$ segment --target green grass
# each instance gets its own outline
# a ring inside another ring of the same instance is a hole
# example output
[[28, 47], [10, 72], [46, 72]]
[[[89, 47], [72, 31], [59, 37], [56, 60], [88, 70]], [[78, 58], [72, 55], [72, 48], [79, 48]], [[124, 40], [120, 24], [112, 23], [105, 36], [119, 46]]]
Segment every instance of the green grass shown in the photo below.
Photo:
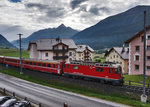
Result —
[[137, 107], [150, 107], [150, 100], [149, 98], [147, 103], [141, 103], [140, 100], [140, 96], [135, 95], [130, 93], [120, 94], [122, 93], [104, 93], [104, 91], [96, 89], [86, 88], [82, 86], [78, 85], [74, 85], [72, 84], [66, 83], [59, 81], [54, 81], [46, 80], [41, 78], [37, 78], [34, 76], [28, 75], [22, 74], [24, 75], [20, 75], [20, 73], [12, 69], [7, 69], [3, 67], [3, 70], [0, 72], [7, 74], [20, 78], [26, 80], [40, 84], [45, 85], [47, 86], [56, 88], [68, 91], [77, 93], [82, 94], [88, 96], [104, 99], [116, 102], [125, 104]]
[[95, 54], [94, 52], [93, 57], [93, 61], [96, 61], [105, 62], [106, 60], [104, 56], [104, 54]]
[[[123, 76], [126, 84], [129, 84], [129, 80], [132, 82], [131, 85], [138, 85], [143, 86], [143, 82], [142, 84], [143, 80], [143, 75], [130, 75], [124, 74]], [[146, 78], [146, 86], [147, 86], [149, 82], [150, 85], [150, 77], [148, 75]]]
[[[20, 50], [18, 49], [0, 49], [0, 55], [3, 56], [17, 57], [20, 57]], [[22, 50], [22, 58], [29, 58], [29, 52], [26, 50]]]

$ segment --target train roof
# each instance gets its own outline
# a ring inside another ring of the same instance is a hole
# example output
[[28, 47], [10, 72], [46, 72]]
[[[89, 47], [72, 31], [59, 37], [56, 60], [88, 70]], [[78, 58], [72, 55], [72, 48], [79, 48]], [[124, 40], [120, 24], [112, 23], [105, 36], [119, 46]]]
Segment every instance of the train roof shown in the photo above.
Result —
[[35, 59], [31, 59], [25, 58], [22, 60], [33, 61], [43, 62], [52, 63], [58, 63], [62, 61], [58, 60], [45, 60]]
[[[26, 58], [22, 58], [22, 60], [33, 61], [43, 62], [52, 63], [59, 63], [61, 61], [57, 60], [45, 60], [33, 59]], [[4, 56], [0, 56], [0, 57], [7, 58], [15, 59], [20, 60], [20, 58], [16, 57], [10, 57]]]
[[105, 62], [103, 63], [91, 61], [71, 61], [70, 64], [74, 64], [83, 65], [96, 66], [110, 67], [118, 67], [118, 64], [111, 62]]

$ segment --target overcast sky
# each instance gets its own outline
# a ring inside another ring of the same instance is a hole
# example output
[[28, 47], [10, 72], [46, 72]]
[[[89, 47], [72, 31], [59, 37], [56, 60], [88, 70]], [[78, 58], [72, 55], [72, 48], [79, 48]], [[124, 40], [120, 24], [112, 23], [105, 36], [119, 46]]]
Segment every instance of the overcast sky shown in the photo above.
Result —
[[24, 34], [23, 37], [27, 37], [28, 36], [33, 32], [42, 29], [47, 28], [51, 28], [59, 26], [62, 23], [75, 29], [82, 30], [93, 25], [97, 23], [101, 20], [109, 16], [117, 14], [125, 11], [129, 9], [138, 5], [150, 5], [150, 0], [0, 0], [0, 33], [10, 41], [17, 39], [19, 37], [15, 34], [21, 33]]

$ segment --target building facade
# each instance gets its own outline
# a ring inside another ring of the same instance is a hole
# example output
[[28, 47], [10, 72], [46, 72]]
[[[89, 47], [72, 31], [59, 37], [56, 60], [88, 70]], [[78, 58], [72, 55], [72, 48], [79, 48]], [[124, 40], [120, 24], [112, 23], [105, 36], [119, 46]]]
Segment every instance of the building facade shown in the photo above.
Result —
[[[143, 74], [143, 48], [144, 50], [143, 46], [144, 48], [143, 42], [144, 38], [143, 40], [144, 36], [144, 30], [143, 30], [139, 32], [131, 38], [129, 40], [125, 41], [125, 43], [129, 44], [129, 74], [132, 75], [136, 75]], [[146, 75], [150, 75], [150, 26], [148, 26], [146, 32]]]
[[90, 46], [86, 45], [77, 45], [76, 54], [76, 60], [88, 61], [92, 61], [93, 59], [93, 53], [94, 51]]
[[76, 45], [72, 39], [63, 39], [57, 38], [55, 39], [39, 39], [35, 42], [30, 42], [28, 46], [28, 49], [30, 53], [30, 58], [34, 59], [51, 60], [64, 60], [62, 61], [70, 62], [72, 60], [78, 60], [87, 61], [91, 61], [93, 57], [92, 58], [92, 54], [94, 50], [88, 46], [86, 45], [81, 45], [79, 49], [79, 45]]
[[[77, 48], [77, 47], [72, 39], [62, 39], [56, 38], [58, 39], [38, 39], [37, 42], [30, 42], [28, 48], [28, 49], [30, 53], [30, 58], [35, 59], [50, 60], [62, 60], [68, 62], [70, 61], [68, 60], [75, 60], [75, 54], [73, 54], [74, 53]], [[73, 53], [71, 54], [69, 53]]]
[[108, 52], [107, 51], [105, 55], [107, 63], [108, 62], [112, 62], [117, 64], [121, 66], [122, 68], [122, 73], [125, 73], [123, 74], [128, 73], [129, 69], [128, 71], [128, 64], [129, 52], [129, 48], [127, 47], [115, 47], [111, 48]]

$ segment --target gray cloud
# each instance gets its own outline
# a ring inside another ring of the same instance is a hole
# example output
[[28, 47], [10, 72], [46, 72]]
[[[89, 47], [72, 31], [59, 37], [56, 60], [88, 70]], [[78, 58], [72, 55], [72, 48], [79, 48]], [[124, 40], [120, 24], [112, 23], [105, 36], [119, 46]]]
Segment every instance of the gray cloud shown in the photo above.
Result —
[[27, 4], [26, 6], [28, 9], [36, 7], [39, 11], [39, 12], [43, 13], [43, 12], [47, 14], [42, 14], [45, 16], [41, 16], [37, 18], [38, 22], [40, 20], [43, 20], [45, 22], [51, 22], [49, 21], [53, 19], [52, 18], [56, 20], [57, 18], [61, 18], [65, 15], [66, 11], [64, 8], [54, 6], [46, 5], [35, 3], [29, 3], [31, 4]]
[[36, 7], [41, 10], [49, 8], [48, 7], [48, 5], [46, 5], [35, 3], [30, 3], [26, 4], [27, 9], [28, 8], [31, 8]]
[[92, 6], [89, 11], [90, 12], [95, 15], [99, 15], [101, 12], [101, 14], [106, 13], [110, 13], [110, 12], [109, 8], [104, 7], [100, 7]]
[[72, 9], [74, 9], [80, 4], [83, 2], [87, 1], [89, 0], [72, 0], [70, 3]]

